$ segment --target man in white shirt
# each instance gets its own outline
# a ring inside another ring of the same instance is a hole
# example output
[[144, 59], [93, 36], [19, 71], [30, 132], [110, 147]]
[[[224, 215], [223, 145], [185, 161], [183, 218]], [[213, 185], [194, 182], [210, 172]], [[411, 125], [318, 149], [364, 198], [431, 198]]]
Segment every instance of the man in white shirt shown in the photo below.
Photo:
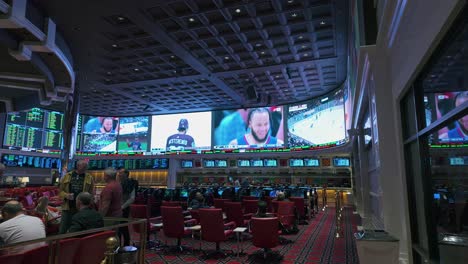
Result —
[[[4, 222], [0, 224], [0, 245], [7, 244], [11, 244], [33, 240], [47, 237], [46, 236], [45, 227], [41, 219], [29, 215], [25, 215], [21, 204], [17, 201], [9, 201], [4, 206], [1, 211]], [[43, 245], [43, 243], [35, 244], [22, 247], [22, 251], [26, 251], [39, 246]]]

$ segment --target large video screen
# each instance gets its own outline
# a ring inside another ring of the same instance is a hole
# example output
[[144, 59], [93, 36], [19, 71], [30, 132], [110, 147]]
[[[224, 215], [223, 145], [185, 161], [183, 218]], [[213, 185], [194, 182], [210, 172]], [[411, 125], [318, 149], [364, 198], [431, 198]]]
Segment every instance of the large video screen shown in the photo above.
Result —
[[119, 122], [118, 135], [118, 143], [117, 148], [118, 152], [131, 152], [148, 151], [148, 147], [149, 117], [147, 116], [141, 116], [139, 117], [126, 117], [120, 118]]
[[[468, 91], [461, 92], [453, 92], [443, 93], [425, 94], [424, 100], [425, 104], [426, 125], [428, 125], [444, 116], [445, 114], [468, 101]], [[435, 136], [431, 140], [431, 144], [468, 144], [468, 115], [465, 115], [448, 126], [439, 130]]]
[[338, 142], [346, 138], [345, 129], [343, 94], [343, 90], [340, 89], [330, 94], [300, 104], [290, 105], [288, 108], [288, 117], [287, 121], [288, 135], [288, 141], [289, 147], [308, 146], [318, 145]]
[[82, 132], [83, 134], [82, 139], [81, 150], [84, 152], [115, 152], [117, 148], [117, 138], [119, 127], [119, 118], [115, 117], [101, 116], [82, 116]]
[[7, 148], [16, 147], [21, 148], [38, 149], [61, 150], [62, 146], [62, 138], [63, 114], [59, 112], [45, 110], [38, 108], [34, 108], [30, 110], [18, 112], [11, 112], [7, 114], [4, 137], [3, 142], [3, 146]]
[[212, 116], [212, 112], [199, 112], [195, 113], [189, 113], [165, 115], [158, 115], [152, 116], [151, 143], [151, 151], [172, 151], [195, 150], [207, 150], [211, 149], [211, 136]]
[[219, 111], [213, 112], [213, 118], [214, 130], [213, 136], [215, 149], [259, 148], [269, 148], [284, 147], [283, 118], [283, 109], [279, 106], [268, 107], [244, 109]]

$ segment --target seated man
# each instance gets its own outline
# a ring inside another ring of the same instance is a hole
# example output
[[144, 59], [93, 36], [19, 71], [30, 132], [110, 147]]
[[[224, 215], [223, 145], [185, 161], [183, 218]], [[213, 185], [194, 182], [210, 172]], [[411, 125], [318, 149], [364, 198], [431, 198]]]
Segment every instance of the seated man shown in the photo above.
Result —
[[189, 204], [189, 208], [194, 209], [206, 208], [204, 196], [199, 192], [197, 192], [194, 199], [191, 200]]
[[[0, 224], [0, 245], [7, 244], [12, 244], [46, 237], [45, 227], [40, 218], [32, 216], [25, 215], [21, 204], [17, 201], [9, 201], [4, 206], [1, 211], [4, 222]], [[23, 252], [42, 245], [42, 243], [21, 247]], [[10, 254], [19, 252], [8, 251]]]
[[93, 197], [90, 193], [86, 192], [81, 192], [76, 199], [76, 207], [79, 211], [73, 216], [71, 226], [68, 231], [69, 233], [82, 231], [95, 228], [100, 228], [104, 226], [103, 217], [94, 209], [90, 207], [93, 201]]

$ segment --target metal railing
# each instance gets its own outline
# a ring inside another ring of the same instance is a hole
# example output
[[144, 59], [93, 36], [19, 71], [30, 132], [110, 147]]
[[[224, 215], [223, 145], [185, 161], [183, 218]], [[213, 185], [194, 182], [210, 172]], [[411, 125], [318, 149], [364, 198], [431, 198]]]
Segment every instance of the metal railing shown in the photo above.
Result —
[[[119, 227], [122, 227], [139, 224], [141, 233], [139, 239], [138, 264], [145, 264], [145, 258], [146, 241], [147, 233], [147, 219], [137, 219], [119, 218], [107, 217], [103, 220], [108, 223], [119, 222], [126, 222], [126, 223], [110, 225], [100, 228], [92, 229], [84, 231], [70, 233], [51, 236], [44, 238], [0, 246], [0, 251], [18, 248], [39, 243], [47, 243], [49, 246], [49, 253], [48, 264], [59, 264], [60, 248], [60, 240], [71, 238], [83, 237], [85, 235], [89, 235], [104, 231], [116, 230], [117, 235]], [[115, 243], [110, 241], [105, 243], [108, 251], [104, 252], [105, 258], [101, 264], [106, 263], [114, 263], [113, 259], [113, 255], [115, 255], [115, 250], [119, 240], [115, 238]], [[110, 246], [113, 245], [112, 253], [110, 253]]]

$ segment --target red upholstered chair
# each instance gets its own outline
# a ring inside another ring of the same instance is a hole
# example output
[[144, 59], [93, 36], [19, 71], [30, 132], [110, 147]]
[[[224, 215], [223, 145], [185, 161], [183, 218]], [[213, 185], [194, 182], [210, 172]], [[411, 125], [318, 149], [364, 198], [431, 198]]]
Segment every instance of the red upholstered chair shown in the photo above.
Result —
[[244, 213], [249, 214], [249, 213], [254, 214], [256, 214], [258, 210], [258, 200], [244, 200], [243, 199], [242, 204], [244, 208]]
[[180, 206], [181, 208], [181, 203], [178, 201], [162, 201], [162, 206], [173, 207], [178, 207]]
[[214, 206], [215, 208], [219, 208], [223, 210], [223, 212], [226, 212], [225, 206], [224, 206], [226, 202], [228, 202], [231, 200], [227, 199], [222, 199], [214, 198]]
[[302, 222], [300, 223], [304, 223], [307, 224], [306, 220], [305, 222], [306, 217], [305, 202], [304, 198], [300, 197], [290, 197], [289, 200], [295, 204], [295, 211], [297, 215], [298, 220]]
[[161, 206], [161, 210], [163, 225], [163, 230], [166, 237], [175, 238], [177, 239], [177, 248], [182, 251], [184, 249], [181, 245], [181, 239], [185, 236], [189, 235], [193, 232], [185, 226], [187, 226], [196, 224], [198, 222], [194, 219], [189, 220], [184, 222], [183, 212], [181, 207]]
[[198, 209], [193, 209], [189, 211], [192, 218], [193, 219], [194, 219], [198, 222], [196, 223], [200, 223], [200, 219]]
[[233, 234], [233, 230], [236, 226], [235, 222], [231, 222], [224, 224], [223, 219], [223, 214], [221, 209], [199, 209], [200, 221], [202, 232], [202, 239], [208, 242], [216, 242], [216, 251], [213, 253], [220, 253], [224, 254], [220, 249], [220, 242], [225, 241]]
[[74, 262], [75, 257], [79, 249], [80, 244], [81, 240], [80, 238], [68, 238], [70, 239], [66, 239], [60, 240], [59, 245], [58, 259], [58, 263], [63, 264], [73, 264]]
[[21, 264], [23, 263], [24, 255], [23, 253], [18, 253], [20, 254], [14, 254], [0, 255], [0, 263], [3, 264]]
[[242, 201], [249, 200], [257, 200], [260, 198], [253, 196], [242, 196]]
[[225, 202], [224, 205], [226, 209], [226, 220], [235, 222], [237, 227], [244, 227], [248, 226], [248, 223], [253, 214], [252, 213], [246, 214], [245, 215], [242, 211], [242, 207], [240, 202]]
[[105, 251], [107, 250], [106, 245], [106, 240], [110, 237], [115, 236], [115, 231], [105, 231], [95, 234], [91, 235], [81, 238], [81, 239], [77, 254], [75, 255], [75, 259], [74, 264], [94, 263], [101, 263], [105, 256]]
[[[150, 240], [150, 234], [152, 233], [157, 234], [155, 233], [161, 229], [162, 228], [153, 226], [152, 227], [151, 223], [155, 223], [163, 221], [161, 217], [150, 217], [149, 205], [130, 204], [130, 214], [131, 218], [143, 219], [147, 219], [147, 241], [151, 242], [153, 242], [148, 245], [148, 249], [154, 247], [154, 242]], [[143, 232], [140, 227], [140, 224], [133, 224], [132, 227], [133, 231], [141, 235]]]
[[288, 229], [292, 228], [295, 224], [295, 213], [294, 215], [295, 206], [293, 202], [288, 202], [280, 201], [278, 204], [278, 210], [276, 214], [279, 220], [283, 226], [284, 228]]
[[251, 227], [252, 239], [252, 244], [257, 247], [265, 249], [263, 253], [265, 259], [270, 249], [275, 247], [279, 244], [278, 221], [278, 217], [262, 218], [257, 218], [253, 217], [250, 222]]
[[280, 202], [281, 201], [273, 200], [271, 202], [272, 211], [273, 213], [277, 213], [278, 209], [278, 206]]
[[269, 213], [273, 212], [272, 203], [273, 198], [269, 196], [265, 196], [264, 199], [264, 200], [267, 204], [267, 212], [271, 212]]
[[26, 264], [26, 263], [43, 264], [47, 264], [50, 262], [48, 261], [49, 255], [49, 245], [44, 245], [27, 251], [23, 253], [24, 255], [23, 263]]

